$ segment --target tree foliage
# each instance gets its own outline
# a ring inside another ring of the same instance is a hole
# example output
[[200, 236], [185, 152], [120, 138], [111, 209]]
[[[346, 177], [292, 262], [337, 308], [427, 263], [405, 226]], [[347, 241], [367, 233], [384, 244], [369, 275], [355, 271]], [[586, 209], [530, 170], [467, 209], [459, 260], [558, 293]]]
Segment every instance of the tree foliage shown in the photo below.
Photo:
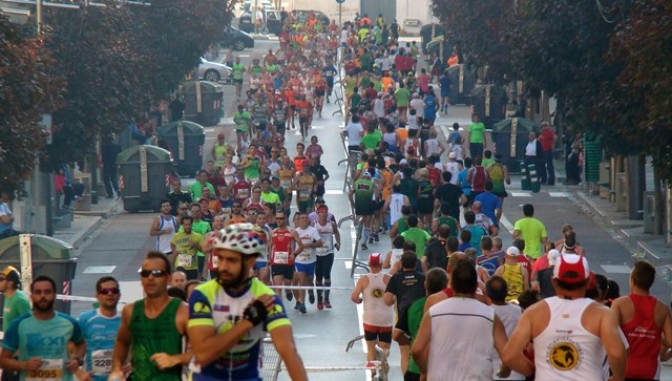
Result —
[[672, 46], [672, 3], [668, 0], [592, 1], [559, 0], [553, 1], [531, 0], [504, 1], [488, 0], [433, 0], [434, 13], [445, 23], [450, 36], [459, 39], [466, 59], [473, 65], [480, 67], [487, 65], [498, 70], [493, 80], [509, 74], [524, 81], [528, 90], [544, 90], [558, 98], [560, 110], [569, 126], [575, 131], [591, 132], [599, 135], [605, 148], [615, 154], [642, 154], [653, 155], [655, 167], [664, 178], [672, 180]]
[[21, 188], [22, 183], [34, 168], [38, 152], [45, 142], [44, 130], [39, 126], [40, 115], [58, 106], [60, 99], [60, 90], [63, 85], [63, 81], [49, 70], [57, 64], [44, 48], [42, 42], [34, 39], [25, 38], [4, 16], [0, 15], [0, 164], [0, 189], [11, 192]]
[[433, 0], [433, 6], [434, 14], [447, 26], [446, 30], [448, 41], [455, 44], [461, 49], [467, 63], [478, 68], [488, 65], [488, 77], [484, 80], [501, 83], [505, 83], [512, 73], [511, 62], [511, 48], [503, 38], [509, 26], [509, 20], [513, 17], [512, 13], [515, 0], [480, 0], [476, 1], [452, 0]]

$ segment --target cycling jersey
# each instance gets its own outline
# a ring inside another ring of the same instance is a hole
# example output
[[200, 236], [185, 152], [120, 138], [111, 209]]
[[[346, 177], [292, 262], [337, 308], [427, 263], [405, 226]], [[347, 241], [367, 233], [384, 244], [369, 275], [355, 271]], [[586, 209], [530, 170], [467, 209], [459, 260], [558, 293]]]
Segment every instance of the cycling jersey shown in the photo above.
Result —
[[274, 295], [274, 309], [270, 312], [263, 323], [256, 326], [251, 330], [228, 352], [206, 366], [191, 366], [193, 381], [248, 380], [259, 379], [260, 349], [262, 339], [266, 336], [266, 332], [270, 332], [279, 327], [291, 325], [281, 301], [270, 288], [254, 277], [243, 290], [237, 292], [235, 296], [231, 295], [232, 291], [225, 291], [216, 280], [209, 281], [196, 287], [189, 300], [189, 318], [188, 327], [210, 326], [215, 328], [218, 334], [228, 332], [242, 317], [244, 311], [251, 301], [265, 295]]
[[121, 315], [117, 314], [112, 317], [107, 317], [101, 314], [98, 308], [84, 313], [80, 316], [79, 321], [82, 330], [87, 344], [86, 359], [86, 371], [93, 371], [92, 379], [96, 381], [106, 381], [109, 374], [112, 368], [112, 355], [117, 335], [121, 321]]

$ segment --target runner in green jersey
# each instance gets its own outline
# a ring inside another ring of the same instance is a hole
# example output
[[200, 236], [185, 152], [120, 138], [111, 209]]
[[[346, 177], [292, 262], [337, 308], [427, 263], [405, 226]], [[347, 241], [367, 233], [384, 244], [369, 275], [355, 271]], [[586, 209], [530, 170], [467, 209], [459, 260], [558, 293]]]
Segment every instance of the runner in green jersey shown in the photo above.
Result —
[[[188, 317], [188, 307], [178, 299], [171, 298], [167, 292], [171, 279], [171, 267], [167, 257], [163, 253], [151, 251], [147, 254], [141, 268], [141, 282], [146, 298], [125, 306], [122, 312], [122, 319], [114, 349], [112, 370], [109, 379], [136, 381], [181, 381], [182, 366], [188, 364], [192, 356], [192, 352], [181, 353], [182, 338], [186, 333]], [[132, 375], [125, 377], [123, 368], [132, 348]]]
[[237, 100], [237, 102], [240, 102], [241, 98], [242, 87], [244, 76], [246, 70], [245, 65], [240, 62], [240, 57], [236, 57], [232, 69], [232, 75], [233, 81], [235, 85], [235, 89]]

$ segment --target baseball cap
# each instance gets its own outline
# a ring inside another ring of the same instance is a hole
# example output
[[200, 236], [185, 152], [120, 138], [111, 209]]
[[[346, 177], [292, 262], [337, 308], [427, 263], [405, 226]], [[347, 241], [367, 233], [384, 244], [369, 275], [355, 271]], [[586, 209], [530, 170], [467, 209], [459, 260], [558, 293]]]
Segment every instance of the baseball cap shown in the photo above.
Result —
[[369, 265], [372, 266], [378, 266], [382, 265], [382, 255], [379, 253], [371, 253], [369, 257]]
[[19, 271], [14, 267], [12, 266], [7, 266], [2, 272], [3, 276], [9, 280], [13, 281], [15, 284], [19, 284], [21, 280]]
[[516, 247], [514, 246], [512, 246], [508, 248], [507, 247], [506, 254], [511, 256], [516, 257], [520, 255], [520, 250]]
[[399, 165], [407, 165], [408, 163], [407, 159], [402, 159], [401, 161], [400, 159]]
[[367, 170], [362, 173], [362, 177], [366, 177], [370, 178], [372, 177], [371, 173]]
[[568, 283], [578, 283], [588, 279], [590, 272], [587, 259], [585, 257], [575, 254], [561, 254], [558, 258], [553, 273], [553, 278]]
[[450, 152], [448, 156], [449, 159], [456, 159], [456, 157], [457, 157], [455, 152]]
[[553, 249], [548, 252], [547, 257], [549, 266], [555, 266], [557, 263], [558, 259], [560, 256], [561, 255], [559, 251], [554, 249]]
[[218, 139], [224, 139], [225, 137], [226, 136], [222, 133], [219, 133], [217, 136]]

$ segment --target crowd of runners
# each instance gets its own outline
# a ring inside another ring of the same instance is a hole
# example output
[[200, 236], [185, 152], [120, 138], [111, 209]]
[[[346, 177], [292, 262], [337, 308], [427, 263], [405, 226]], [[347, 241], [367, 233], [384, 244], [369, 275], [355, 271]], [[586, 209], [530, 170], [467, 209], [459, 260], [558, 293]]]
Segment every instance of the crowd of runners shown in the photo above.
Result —
[[285, 144], [285, 133], [298, 125], [303, 138], [309, 137], [314, 116], [320, 118], [324, 101], [340, 101], [341, 87], [348, 122], [342, 133], [349, 151], [358, 158], [348, 197], [357, 222], [362, 225], [361, 250], [367, 253], [370, 271], [360, 277], [350, 297], [354, 303], [361, 303], [368, 360], [373, 362], [376, 344], [386, 351], [397, 341], [404, 380], [595, 380], [658, 380], [660, 362], [672, 356], [672, 322], [668, 306], [649, 295], [656, 269], [646, 261], [637, 261], [631, 273], [628, 296], [620, 296], [618, 284], [589, 270], [587, 254], [570, 225], [549, 234], [529, 203], [515, 224], [511, 244], [504, 245], [498, 228], [510, 178], [499, 154], [482, 149], [484, 127], [476, 114], [462, 133], [458, 125], [445, 140], [439, 139], [434, 123], [438, 113], [448, 114], [450, 79], [441, 74], [437, 85], [419, 64], [419, 51], [415, 43], [399, 44], [397, 32], [381, 17], [370, 19], [366, 14], [345, 26], [323, 25], [310, 12], [303, 21], [287, 18], [278, 49], [246, 67], [229, 54], [239, 107], [234, 117], [236, 139], [219, 134], [208, 163], [187, 191], [176, 177], [149, 230], [157, 245], [145, 258], [139, 273], [145, 297], [117, 312], [120, 295], [119, 282], [110, 276], [98, 280], [95, 291], [100, 306], [76, 319], [54, 312], [55, 284], [46, 276], [32, 280], [30, 297], [22, 293], [20, 271], [9, 266], [0, 275], [0, 289], [5, 296], [3, 351], [0, 360], [4, 380], [179, 380], [189, 374], [192, 380], [259, 380], [260, 342], [268, 333], [293, 380], [308, 379], [295, 345], [287, 305], [293, 303], [297, 314], [305, 314], [312, 304], [318, 310], [331, 309], [330, 290], [334, 252], [342, 247], [336, 219], [323, 197], [330, 173], [320, 161], [324, 151], [316, 137], [291, 147]]

